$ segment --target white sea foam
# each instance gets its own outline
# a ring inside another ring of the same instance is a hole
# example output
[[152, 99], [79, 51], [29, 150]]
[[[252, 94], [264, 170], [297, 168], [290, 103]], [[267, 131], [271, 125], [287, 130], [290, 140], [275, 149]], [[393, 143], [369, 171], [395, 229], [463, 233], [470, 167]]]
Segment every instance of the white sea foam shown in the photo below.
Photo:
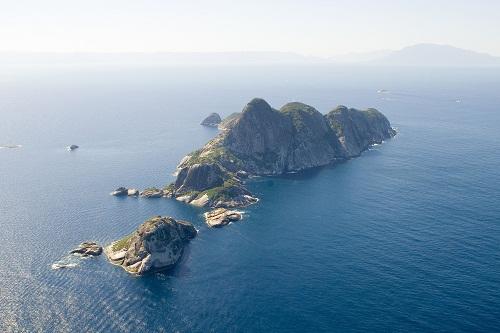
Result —
[[53, 264], [52, 264], [51, 268], [54, 270], [60, 269], [63, 268], [72, 268], [78, 266], [78, 264], [76, 263], [65, 263], [67, 264], [57, 262]]
[[86, 257], [79, 254], [70, 254], [55, 262], [50, 267], [54, 270], [65, 268], [73, 268], [79, 266], [80, 263], [82, 259], [87, 259], [91, 257], [89, 256]]

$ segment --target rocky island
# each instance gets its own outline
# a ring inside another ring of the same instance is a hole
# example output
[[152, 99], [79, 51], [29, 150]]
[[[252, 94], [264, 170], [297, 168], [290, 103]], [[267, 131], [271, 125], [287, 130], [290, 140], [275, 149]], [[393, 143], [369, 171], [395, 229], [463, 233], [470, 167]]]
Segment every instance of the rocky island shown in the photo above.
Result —
[[201, 123], [201, 125], [209, 127], [218, 127], [222, 120], [219, 114], [217, 113], [212, 113], [204, 119]]
[[129, 273], [137, 275], [142, 275], [148, 272], [152, 272], [169, 269], [177, 263], [183, 254], [184, 248], [187, 242], [195, 237], [197, 232], [193, 225], [189, 222], [177, 220], [170, 217], [165, 217], [157, 216], [146, 221], [133, 233], [121, 239], [114, 242], [105, 248], [105, 252], [108, 258], [113, 264], [118, 265], [125, 269]]
[[224, 226], [232, 222], [242, 220], [242, 215], [240, 212], [223, 208], [218, 208], [204, 214], [205, 220], [209, 227], [215, 227], [215, 228]]
[[76, 254], [84, 256], [100, 256], [103, 250], [101, 246], [100, 246], [95, 242], [83, 242], [76, 248], [70, 251], [70, 254]]
[[373, 144], [380, 144], [383, 140], [393, 137], [396, 133], [385, 116], [375, 109], [360, 110], [339, 106], [324, 115], [309, 105], [297, 102], [285, 104], [280, 110], [273, 109], [264, 99], [255, 98], [246, 105], [242, 112], [233, 114], [220, 125], [222, 132], [203, 147], [183, 158], [177, 168], [175, 181], [162, 190], [164, 195], [190, 204], [215, 208], [243, 207], [256, 202], [257, 198], [245, 188], [245, 179], [253, 176], [278, 175], [336, 163], [358, 156]]

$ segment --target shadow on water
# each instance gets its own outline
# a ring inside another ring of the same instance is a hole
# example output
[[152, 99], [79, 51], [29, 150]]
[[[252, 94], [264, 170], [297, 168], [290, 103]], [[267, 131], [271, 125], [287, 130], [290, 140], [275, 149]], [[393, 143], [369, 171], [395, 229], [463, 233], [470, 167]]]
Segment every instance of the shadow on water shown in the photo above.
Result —
[[315, 178], [319, 175], [326, 170], [330, 170], [334, 169], [343, 164], [344, 164], [350, 160], [340, 160], [330, 164], [323, 166], [315, 167], [295, 172], [296, 171], [278, 175], [261, 176], [251, 179], [247, 184], [256, 183], [267, 183], [265, 184], [270, 187], [275, 185], [274, 180], [307, 180]]

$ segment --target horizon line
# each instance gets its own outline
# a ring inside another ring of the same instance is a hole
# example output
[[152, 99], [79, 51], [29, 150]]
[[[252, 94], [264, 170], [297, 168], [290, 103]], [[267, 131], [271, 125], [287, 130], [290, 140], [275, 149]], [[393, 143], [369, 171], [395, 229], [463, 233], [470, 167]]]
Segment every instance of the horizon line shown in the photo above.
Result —
[[179, 51], [163, 50], [149, 51], [131, 50], [127, 51], [123, 50], [114, 51], [94, 50], [0, 50], [0, 54], [55, 54], [59, 55], [74, 54], [111, 54], [113, 55], [128, 54], [147, 55], [152, 54], [192, 54], [194, 55], [213, 54], [284, 54], [295, 55], [307, 58], [329, 59], [333, 57], [351, 55], [363, 55], [381, 52], [396, 52], [407, 48], [424, 45], [446, 47], [453, 48], [459, 50], [472, 52], [493, 57], [500, 57], [500, 55], [493, 54], [486, 52], [465, 48], [455, 46], [450, 44], [423, 42], [421, 43], [412, 44], [396, 49], [377, 49], [366, 51], [350, 51], [326, 55], [308, 54], [296, 51], [274, 50], [250, 50], [200, 51]]

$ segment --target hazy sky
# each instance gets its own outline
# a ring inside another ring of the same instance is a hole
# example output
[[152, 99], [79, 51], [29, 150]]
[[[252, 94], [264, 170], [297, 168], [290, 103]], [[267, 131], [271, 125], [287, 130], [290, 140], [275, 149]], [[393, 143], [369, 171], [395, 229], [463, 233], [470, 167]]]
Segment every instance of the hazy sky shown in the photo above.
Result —
[[130, 0], [0, 0], [0, 51], [143, 51], [290, 51], [308, 55], [329, 55], [385, 49], [396, 49], [409, 45], [423, 42], [440, 43], [500, 55], [500, 0], [466, 1], [458, 0], [410, 1], [368, 0], [356, 1], [288, 0], [259, 0], [237, 1], [216, 0], [206, 1]]

